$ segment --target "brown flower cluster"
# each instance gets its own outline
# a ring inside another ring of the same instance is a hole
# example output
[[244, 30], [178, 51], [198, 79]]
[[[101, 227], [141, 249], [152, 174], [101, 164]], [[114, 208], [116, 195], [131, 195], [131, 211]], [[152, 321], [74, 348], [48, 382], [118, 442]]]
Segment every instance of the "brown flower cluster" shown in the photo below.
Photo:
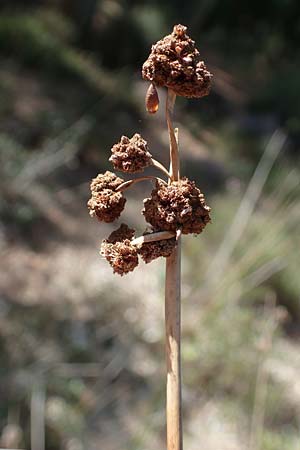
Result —
[[[168, 184], [156, 177], [156, 186], [153, 190], [150, 197], [144, 200], [144, 208], [142, 212], [146, 220], [152, 227], [151, 231], [144, 234], [150, 236], [134, 240], [134, 230], [123, 224], [101, 243], [100, 254], [106, 258], [115, 273], [123, 275], [133, 271], [138, 265], [140, 255], [146, 264], [159, 257], [169, 257], [177, 245], [175, 236], [179, 230], [184, 234], [192, 233], [197, 234], [201, 233], [210, 219], [210, 209], [206, 204], [204, 196], [193, 181], [183, 178], [177, 181], [173, 181]], [[146, 108], [148, 112], [153, 113], [157, 111], [159, 103], [158, 93], [155, 86], [165, 86], [173, 91], [176, 95], [188, 97], [202, 97], [209, 93], [212, 76], [201, 59], [194, 42], [186, 33], [187, 28], [182, 25], [175, 25], [172, 33], [153, 45], [151, 52], [142, 69], [143, 78], [151, 82], [146, 97]], [[125, 206], [126, 201], [122, 192], [134, 183], [153, 177], [141, 177], [125, 181], [109, 170], [93, 179], [90, 186], [91, 190], [91, 197], [88, 202], [89, 214], [101, 221], [112, 222], [119, 217]], [[142, 138], [140, 134], [136, 133], [132, 137], [122, 136], [119, 142], [112, 147], [110, 160], [115, 169], [127, 173], [135, 173], [142, 172], [148, 165], [153, 165], [169, 176], [168, 171], [158, 162], [153, 160], [146, 141]], [[172, 232], [170, 240], [165, 238], [168, 234], [154, 234], [163, 231]], [[153, 240], [163, 236], [161, 240]]]
[[112, 222], [119, 217], [124, 208], [126, 201], [121, 192], [116, 192], [117, 187], [125, 181], [111, 172], [107, 171], [103, 174], [100, 174], [92, 180], [90, 187], [92, 195], [87, 204], [89, 209], [89, 213], [91, 217], [96, 217], [101, 221], [108, 222], [106, 223]]
[[151, 159], [152, 155], [149, 153], [148, 148], [147, 142], [139, 135], [141, 134], [135, 133], [131, 139], [125, 136], [122, 136], [120, 142], [114, 145], [111, 150], [112, 154], [109, 160], [112, 162], [115, 169], [118, 170], [129, 173], [135, 173], [143, 171], [145, 168], [151, 164]]
[[[142, 243], [138, 248], [138, 253], [142, 258], [145, 263], [149, 263], [154, 260], [160, 257], [166, 257], [170, 256], [172, 252], [176, 245], [176, 241], [175, 236], [174, 238], [168, 239], [158, 240], [160, 241], [146, 242]], [[148, 232], [144, 234], [149, 234]]]
[[187, 97], [202, 97], [209, 94], [211, 83], [212, 75], [207, 69], [200, 57], [199, 51], [195, 48], [195, 43], [186, 33], [187, 28], [182, 25], [175, 25], [172, 33], [156, 43], [152, 47], [151, 52], [142, 69], [142, 75], [144, 79], [154, 83], [158, 86], [165, 86], [173, 90], [177, 95]]
[[126, 224], [122, 224], [118, 229], [111, 233], [108, 239], [104, 240], [101, 245], [100, 254], [105, 257], [113, 269], [113, 272], [121, 275], [122, 276], [134, 270], [138, 265], [138, 257], [137, 248], [131, 244], [132, 239], [134, 236], [135, 231], [129, 228]]
[[147, 222], [151, 224], [156, 229], [176, 232], [177, 229], [181, 229], [183, 234], [187, 234], [191, 233], [198, 234], [202, 232], [208, 222], [210, 222], [210, 208], [206, 205], [204, 196], [194, 183], [186, 178], [182, 178], [181, 180], [172, 182], [169, 186], [157, 181], [156, 187], [152, 192], [150, 198], [144, 200], [144, 206], [143, 213]]
[[119, 228], [112, 232], [109, 236], [106, 241], [107, 243], [114, 244], [118, 242], [121, 242], [125, 240], [130, 240], [130, 241], [134, 238], [135, 232], [135, 230], [128, 227], [126, 224], [122, 223]]

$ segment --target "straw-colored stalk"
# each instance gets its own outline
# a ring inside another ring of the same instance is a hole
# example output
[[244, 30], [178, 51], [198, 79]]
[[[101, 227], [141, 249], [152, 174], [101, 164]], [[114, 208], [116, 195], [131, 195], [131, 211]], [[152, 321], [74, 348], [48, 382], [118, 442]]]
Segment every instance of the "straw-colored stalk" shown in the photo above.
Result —
[[[181, 239], [179, 235], [177, 245], [172, 253], [166, 260], [165, 300], [166, 351], [167, 378], [166, 391], [166, 411], [167, 433], [167, 450], [182, 450], [182, 424], [181, 401], [181, 351], [180, 347], [181, 331], [181, 294], [180, 289], [181, 267]], [[168, 127], [170, 146], [170, 170], [171, 180], [175, 181], [179, 179], [179, 169], [180, 165], [178, 149], [178, 140], [171, 121], [171, 117], [176, 97], [174, 92], [168, 89], [166, 105], [166, 115]]]

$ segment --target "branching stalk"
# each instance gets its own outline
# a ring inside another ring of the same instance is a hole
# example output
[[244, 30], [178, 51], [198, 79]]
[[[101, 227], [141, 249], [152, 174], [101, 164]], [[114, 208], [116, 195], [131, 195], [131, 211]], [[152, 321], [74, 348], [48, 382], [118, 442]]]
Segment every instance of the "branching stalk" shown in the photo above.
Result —
[[168, 171], [164, 166], [163, 164], [162, 164], [158, 161], [153, 158], [151, 158], [152, 164], [155, 167], [163, 172], [168, 178], [169, 180], [170, 176], [170, 175]]
[[147, 243], [157, 241], [174, 238], [175, 234], [171, 232], [166, 231], [162, 231], [162, 232], [151, 233], [146, 235], [141, 236], [137, 238], [132, 241], [131, 242], [132, 245], [140, 245], [144, 243]]
[[158, 180], [163, 183], [166, 184], [166, 182], [160, 178], [153, 176], [145, 176], [141, 177], [133, 179], [126, 181], [118, 186], [115, 190], [116, 192], [120, 192], [132, 186], [132, 185], [142, 181], [149, 180]]

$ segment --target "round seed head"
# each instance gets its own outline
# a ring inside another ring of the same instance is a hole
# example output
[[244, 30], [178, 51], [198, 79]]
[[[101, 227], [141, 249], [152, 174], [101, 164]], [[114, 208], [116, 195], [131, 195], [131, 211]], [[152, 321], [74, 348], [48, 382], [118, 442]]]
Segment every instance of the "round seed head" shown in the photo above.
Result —
[[210, 208], [206, 205], [204, 196], [194, 183], [186, 178], [182, 178], [181, 180], [172, 182], [170, 185], [165, 185], [157, 180], [156, 187], [151, 193], [151, 197], [144, 200], [144, 208], [142, 212], [145, 217], [146, 221], [152, 225], [156, 229], [175, 232], [179, 229], [185, 234], [193, 233], [198, 234], [202, 232], [208, 222], [210, 222]]
[[125, 206], [126, 200], [123, 196], [122, 192], [115, 192], [117, 187], [125, 181], [111, 172], [107, 171], [103, 174], [100, 174], [95, 178], [92, 181], [90, 186], [92, 195], [87, 204], [89, 211], [90, 217], [97, 217], [101, 221], [108, 222], [106, 223], [112, 222], [119, 217]]
[[130, 240], [125, 240], [122, 242], [116, 242], [115, 244], [111, 244], [104, 241], [101, 246], [100, 254], [105, 257], [113, 269], [113, 272], [121, 275], [122, 276], [134, 270], [138, 265], [138, 256], [136, 248], [130, 244]]
[[109, 189], [114, 191], [118, 186], [124, 182], [124, 180], [116, 175], [115, 173], [108, 171], [107, 170], [104, 174], [100, 174], [95, 178], [92, 181], [90, 186], [92, 194], [102, 191], [104, 189]]
[[104, 240], [101, 245], [100, 254], [105, 257], [113, 269], [113, 272], [121, 275], [122, 276], [134, 270], [138, 265], [138, 255], [136, 247], [131, 244], [131, 241], [134, 235], [134, 230], [130, 229], [126, 224], [122, 224], [118, 229], [111, 233], [107, 240]]
[[153, 45], [149, 57], [143, 65], [142, 71], [142, 75], [144, 79], [154, 83], [158, 86], [165, 86], [173, 90], [177, 95], [187, 97], [202, 97], [209, 94], [211, 83], [212, 75], [207, 69], [204, 63], [201, 59], [199, 52], [195, 47], [195, 43], [186, 33], [187, 28], [182, 25], [175, 25], [172, 33]]
[[151, 159], [152, 155], [149, 153], [148, 148], [147, 142], [139, 135], [141, 134], [135, 133], [130, 140], [127, 136], [122, 136], [120, 142], [114, 145], [111, 150], [112, 154], [109, 160], [112, 162], [115, 169], [118, 170], [129, 173], [135, 173], [143, 171], [145, 168], [151, 164]]
[[122, 223], [119, 228], [112, 232], [109, 236], [106, 241], [107, 243], [111, 243], [113, 244], [118, 242], [122, 242], [125, 240], [131, 240], [133, 239], [135, 234], [135, 230], [128, 227], [126, 224]]

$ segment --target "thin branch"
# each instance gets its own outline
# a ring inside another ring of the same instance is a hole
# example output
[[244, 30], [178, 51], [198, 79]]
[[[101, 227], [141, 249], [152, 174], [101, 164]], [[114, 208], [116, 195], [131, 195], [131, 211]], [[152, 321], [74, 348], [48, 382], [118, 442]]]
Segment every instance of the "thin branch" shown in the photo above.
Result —
[[142, 244], [145, 243], [163, 240], [166, 239], [170, 239], [175, 237], [175, 233], [170, 232], [166, 231], [161, 231], [163, 232], [158, 232], [144, 235], [137, 238], [132, 241], [131, 242], [132, 245], [136, 245], [137, 246]]
[[153, 158], [151, 158], [152, 164], [155, 167], [160, 170], [169, 178], [170, 178], [170, 175], [168, 171], [164, 166], [163, 164], [162, 164], [158, 161]]
[[115, 190], [117, 192], [123, 191], [126, 189], [139, 182], [147, 180], [158, 180], [164, 184], [166, 185], [166, 182], [160, 178], [153, 176], [145, 176], [141, 177], [129, 180], [119, 185]]

